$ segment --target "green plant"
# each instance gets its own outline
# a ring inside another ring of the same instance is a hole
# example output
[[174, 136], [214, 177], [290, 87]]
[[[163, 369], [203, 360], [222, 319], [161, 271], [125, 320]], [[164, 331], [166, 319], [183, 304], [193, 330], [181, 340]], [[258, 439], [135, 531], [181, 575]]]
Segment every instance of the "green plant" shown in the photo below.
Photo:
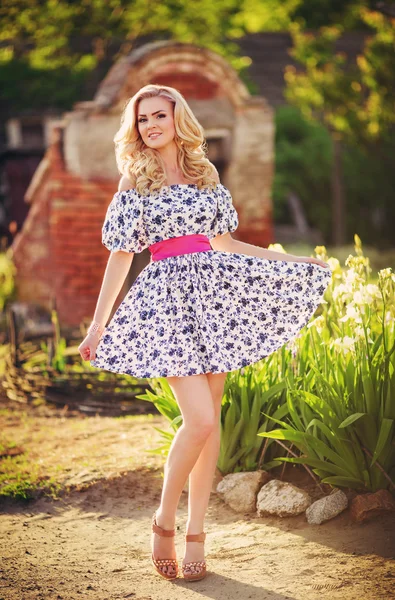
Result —
[[1, 452], [0, 459], [0, 498], [11, 498], [19, 500], [27, 501], [43, 493], [49, 496], [56, 498], [61, 486], [55, 476], [44, 475], [42, 471], [42, 467], [22, 448], [17, 447], [15, 443], [7, 440], [2, 440], [0, 447]]
[[0, 252], [0, 311], [1, 313], [4, 309], [6, 302], [13, 297], [15, 289], [15, 266], [11, 258], [11, 254], [8, 250], [7, 252]]
[[[264, 437], [291, 442], [303, 453], [300, 457], [279, 457], [279, 461], [310, 465], [323, 483], [372, 491], [390, 486], [395, 489], [392, 477], [395, 470], [395, 434], [394, 430], [395, 408], [393, 401], [395, 393], [395, 276], [389, 268], [379, 272], [378, 285], [368, 282], [371, 271], [369, 261], [363, 254], [360, 239], [355, 235], [356, 256], [350, 256], [346, 261], [347, 270], [343, 271], [333, 261], [334, 279], [339, 282], [332, 287], [331, 301], [324, 313], [309, 325], [298, 340], [293, 371], [287, 373], [287, 401], [289, 420], [277, 421], [282, 428], [259, 434]], [[327, 259], [323, 248], [317, 248], [319, 255]]]
[[[270, 428], [270, 423], [262, 417], [263, 408], [277, 418], [281, 418], [284, 414], [284, 404], [282, 398], [285, 387], [285, 383], [277, 369], [285, 365], [284, 361], [273, 355], [262, 364], [261, 368], [253, 367], [246, 367], [241, 370], [230, 373], [227, 378], [221, 412], [221, 444], [217, 467], [223, 474], [234, 472], [255, 470], [259, 467], [269, 469], [278, 464], [275, 460], [268, 461], [262, 465], [262, 450], [264, 445], [257, 434]], [[283, 358], [286, 351], [285, 347], [282, 351]]]
[[[169, 384], [165, 378], [155, 378], [150, 381], [150, 386], [154, 391], [147, 390], [145, 394], [138, 395], [135, 397], [153, 403], [160, 413], [170, 421], [170, 427], [176, 432], [182, 421], [182, 416]], [[163, 445], [147, 452], [157, 454], [167, 454], [173, 439], [174, 433], [155, 427], [153, 428], [160, 432], [164, 440]]]

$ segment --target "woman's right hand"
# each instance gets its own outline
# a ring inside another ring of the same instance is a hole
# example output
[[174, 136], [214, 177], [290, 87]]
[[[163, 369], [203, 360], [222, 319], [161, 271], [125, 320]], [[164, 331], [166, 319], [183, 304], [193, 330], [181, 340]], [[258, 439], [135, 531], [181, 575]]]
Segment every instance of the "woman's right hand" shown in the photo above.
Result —
[[82, 343], [79, 345], [78, 349], [83, 360], [87, 361], [96, 359], [96, 350], [100, 337], [97, 333], [88, 333]]

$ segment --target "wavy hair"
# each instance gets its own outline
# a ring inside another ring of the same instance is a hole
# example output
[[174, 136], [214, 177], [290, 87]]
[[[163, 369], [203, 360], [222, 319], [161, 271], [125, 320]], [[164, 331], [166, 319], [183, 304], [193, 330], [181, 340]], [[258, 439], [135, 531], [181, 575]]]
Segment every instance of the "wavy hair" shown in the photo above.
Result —
[[139, 102], [145, 98], [162, 97], [170, 101], [173, 105], [173, 115], [175, 131], [174, 141], [177, 147], [177, 161], [187, 182], [195, 183], [201, 189], [207, 187], [216, 186], [215, 169], [207, 157], [207, 145], [202, 127], [196, 118], [183, 96], [179, 91], [172, 87], [162, 85], [150, 84], [143, 87], [131, 98], [127, 102], [123, 110], [120, 127], [114, 138], [116, 160], [119, 172], [130, 179], [136, 181], [136, 189], [138, 193], [145, 195], [160, 190], [166, 181], [165, 165], [161, 156], [157, 150], [148, 147], [143, 141], [138, 130], [137, 113]]

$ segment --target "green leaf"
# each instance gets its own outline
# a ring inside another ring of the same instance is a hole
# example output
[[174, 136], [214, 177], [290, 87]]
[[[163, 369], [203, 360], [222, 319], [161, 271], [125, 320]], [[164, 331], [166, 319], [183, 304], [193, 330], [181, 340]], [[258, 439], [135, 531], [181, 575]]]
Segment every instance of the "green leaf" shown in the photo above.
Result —
[[331, 477], [327, 477], [322, 479], [322, 483], [330, 484], [330, 485], [342, 487], [347, 487], [355, 489], [360, 489], [363, 487], [363, 483], [359, 479], [348, 477], [335, 476]]
[[366, 415], [366, 413], [354, 413], [348, 417], [338, 425], [339, 428], [343, 428], [347, 427], [351, 424], [355, 422], [362, 417]]
[[393, 427], [394, 421], [390, 419], [383, 418], [381, 425], [376, 447], [374, 452], [370, 466], [372, 467], [379, 458], [385, 448], [386, 453], [390, 451], [392, 439], [391, 435]]

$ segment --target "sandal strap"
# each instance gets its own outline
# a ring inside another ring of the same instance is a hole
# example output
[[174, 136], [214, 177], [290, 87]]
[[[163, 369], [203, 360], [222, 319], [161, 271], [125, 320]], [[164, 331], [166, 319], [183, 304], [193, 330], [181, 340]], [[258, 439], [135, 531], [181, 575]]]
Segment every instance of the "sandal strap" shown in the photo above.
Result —
[[156, 514], [155, 512], [152, 518], [152, 530], [159, 535], [163, 537], [171, 537], [175, 536], [175, 529], [169, 530], [163, 528], [157, 525], [156, 518]]
[[186, 537], [186, 541], [189, 542], [189, 541], [194, 542], [192, 541], [199, 542], [204, 542], [206, 537], [206, 533], [204, 532], [197, 534], [187, 534]]
[[206, 561], [204, 560], [202, 561], [191, 561], [187, 562], [184, 564], [182, 564], [182, 570], [186, 569], [187, 568], [192, 565], [195, 566], [206, 566]]

